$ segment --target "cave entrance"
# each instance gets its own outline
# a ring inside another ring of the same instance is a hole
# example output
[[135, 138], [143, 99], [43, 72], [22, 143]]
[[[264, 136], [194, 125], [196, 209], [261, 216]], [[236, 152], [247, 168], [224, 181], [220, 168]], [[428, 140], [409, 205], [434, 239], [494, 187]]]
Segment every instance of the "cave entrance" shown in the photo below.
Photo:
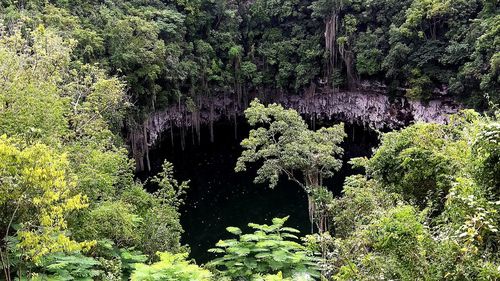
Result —
[[[224, 229], [228, 226], [235, 226], [244, 229], [249, 222], [260, 223], [270, 223], [273, 217], [291, 216], [286, 225], [299, 229], [303, 235], [311, 232], [307, 209], [307, 199], [301, 188], [283, 178], [274, 190], [262, 184], [254, 184], [255, 169], [250, 168], [246, 173], [235, 173], [234, 168], [236, 161], [242, 150], [240, 146], [241, 140], [248, 136], [250, 128], [244, 119], [238, 119], [236, 128], [233, 120], [222, 120], [214, 123], [214, 131], [215, 141], [211, 144], [209, 126], [201, 126], [201, 143], [196, 145], [197, 137], [192, 138], [190, 129], [173, 128], [173, 139], [169, 131], [165, 132], [154, 148], [150, 150], [151, 171], [140, 176], [143, 178], [154, 175], [160, 171], [162, 162], [166, 159], [174, 165], [176, 178], [180, 180], [190, 180], [190, 186], [185, 199], [185, 203], [181, 210], [181, 223], [185, 231], [182, 242], [190, 246], [192, 258], [196, 259], [198, 263], [203, 263], [213, 258], [213, 254], [207, 252], [219, 240], [231, 237]], [[372, 149], [378, 142], [376, 133], [358, 125], [345, 125], [348, 136], [344, 143], [344, 166], [333, 178], [329, 179], [324, 184], [338, 196], [340, 193], [345, 177], [359, 172], [352, 169], [347, 162], [351, 157], [370, 156]], [[333, 124], [333, 122], [316, 122], [315, 127]], [[181, 131], [184, 132], [184, 150], [181, 146]]]

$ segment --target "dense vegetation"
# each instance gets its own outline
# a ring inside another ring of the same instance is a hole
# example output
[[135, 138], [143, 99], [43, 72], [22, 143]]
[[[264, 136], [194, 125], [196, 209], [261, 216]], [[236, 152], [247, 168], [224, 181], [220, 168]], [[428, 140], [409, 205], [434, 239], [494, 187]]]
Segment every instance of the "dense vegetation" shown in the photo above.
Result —
[[[497, 116], [485, 117], [469, 109], [451, 117], [449, 125], [418, 123], [402, 130], [383, 134], [380, 145], [370, 159], [362, 158], [352, 159], [351, 164], [364, 167], [366, 174], [349, 177], [345, 180], [342, 197], [336, 198], [316, 180], [314, 185], [304, 185], [298, 180], [297, 185], [304, 187], [313, 206], [311, 216], [318, 227], [319, 233], [302, 238], [310, 250], [324, 258], [320, 263], [323, 275], [339, 280], [498, 280], [500, 276], [499, 236], [500, 216], [500, 124]], [[318, 171], [334, 172], [337, 139], [328, 137], [324, 132], [331, 132], [342, 140], [343, 132], [336, 131], [336, 127], [320, 129], [316, 132], [297, 129], [293, 122], [293, 113], [276, 105], [264, 106], [254, 101], [245, 114], [253, 125], [259, 120], [272, 123], [269, 128], [261, 127], [250, 132], [250, 137], [241, 143], [246, 149], [240, 159], [245, 161], [263, 159], [265, 164], [257, 171], [257, 181], [270, 180], [271, 186], [275, 185], [280, 173], [286, 174], [291, 181], [301, 174], [307, 180], [321, 175]], [[330, 142], [330, 146], [315, 144], [311, 141]], [[294, 130], [295, 134], [292, 139], [288, 130]], [[327, 146], [334, 151], [324, 150]]]
[[[74, 42], [65, 40], [41, 26], [24, 37], [20, 30], [10, 35], [1, 34], [0, 43], [0, 71], [2, 78], [0, 90], [0, 164], [0, 234], [2, 238], [0, 254], [5, 276], [31, 276], [35, 273], [41, 278], [55, 274], [71, 275], [73, 270], [90, 278], [107, 272], [104, 279], [120, 278], [122, 270], [127, 270], [129, 263], [150, 258], [158, 251], [181, 252], [179, 240], [182, 229], [179, 223], [177, 209], [182, 191], [187, 183], [178, 183], [171, 177], [172, 166], [165, 165], [164, 172], [154, 179], [160, 189], [154, 194], [147, 193], [140, 184], [134, 181], [134, 169], [120, 138], [114, 133], [119, 127], [128, 103], [124, 93], [125, 85], [118, 79], [109, 77], [98, 67], [70, 60]], [[85, 253], [94, 258], [83, 259], [80, 253]], [[93, 270], [98, 263], [105, 271]]]
[[[0, 3], [0, 263], [4, 280], [318, 280], [500, 280], [500, 124], [498, 111], [500, 62], [500, 17], [498, 1], [476, 0], [329, 1], [265, 0], [238, 2], [220, 0], [172, 1], [5, 1]], [[213, 247], [214, 260], [201, 266], [188, 259], [189, 247], [180, 243], [179, 209], [189, 183], [175, 180], [171, 163], [165, 162], [160, 173], [147, 181], [157, 191], [147, 192], [143, 183], [134, 178], [134, 167], [120, 135], [123, 124], [170, 102], [185, 102], [196, 106], [198, 96], [225, 93], [240, 98], [250, 91], [298, 93], [323, 89], [357, 89], [364, 80], [386, 84], [393, 95], [402, 92], [410, 98], [429, 99], [443, 92], [479, 107], [491, 106], [485, 115], [469, 109], [451, 117], [449, 124], [418, 123], [384, 135], [372, 158], [352, 159], [351, 164], [364, 169], [365, 173], [346, 178], [342, 196], [336, 198], [322, 181], [340, 169], [344, 131], [343, 124], [311, 131], [296, 111], [254, 101], [245, 113], [249, 124], [255, 127], [242, 145], [244, 151], [235, 167], [241, 172], [254, 162], [258, 163], [256, 182], [269, 182], [273, 188], [284, 175], [307, 193], [313, 234], [301, 237], [297, 230], [285, 226], [287, 218], [275, 218], [270, 225], [249, 224], [252, 233], [232, 226], [226, 229], [237, 238], [222, 240]]]
[[271, 94], [276, 92], [293, 93], [311, 92], [317, 89], [356, 89], [367, 81], [374, 85], [385, 84], [388, 92], [424, 99], [447, 94], [480, 107], [487, 106], [486, 96], [498, 103], [500, 61], [498, 40], [500, 20], [498, 1], [490, 0], [372, 0], [368, 1], [354, 0], [266, 0], [244, 1], [211, 0], [83, 1], [58, 0], [17, 1], [3, 0], [0, 9], [7, 33], [20, 27], [25, 34], [42, 24], [67, 40], [74, 40], [75, 46], [72, 56], [83, 63], [98, 64], [110, 73], [125, 78], [132, 102], [143, 113], [175, 101], [184, 102], [196, 107], [200, 96], [224, 93], [240, 97], [246, 93], [256, 91]]

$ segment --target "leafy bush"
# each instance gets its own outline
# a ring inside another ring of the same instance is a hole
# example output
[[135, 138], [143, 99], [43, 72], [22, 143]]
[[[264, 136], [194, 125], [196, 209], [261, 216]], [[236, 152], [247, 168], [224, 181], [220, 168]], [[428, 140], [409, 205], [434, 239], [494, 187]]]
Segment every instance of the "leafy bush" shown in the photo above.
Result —
[[34, 274], [30, 279], [35, 281], [50, 280], [69, 280], [86, 281], [95, 280], [95, 278], [101, 274], [101, 271], [96, 268], [101, 264], [98, 261], [90, 257], [86, 257], [80, 254], [69, 255], [55, 254], [57, 255], [52, 255], [43, 260], [43, 267], [40, 271], [45, 273]]
[[366, 164], [367, 173], [382, 184], [387, 191], [401, 194], [404, 199], [414, 202], [424, 208], [427, 203], [439, 204], [452, 186], [452, 175], [462, 167], [464, 159], [451, 151], [453, 149], [447, 141], [448, 136], [454, 137], [445, 125], [420, 123], [409, 127], [397, 132], [391, 132], [384, 135], [380, 146]]
[[343, 196], [334, 200], [332, 211], [336, 232], [334, 238], [326, 234], [307, 237], [308, 246], [324, 252], [326, 259], [322, 264], [325, 274], [337, 280], [498, 280], [500, 274], [499, 236], [500, 222], [500, 201], [495, 172], [497, 168], [493, 162], [498, 152], [497, 131], [498, 121], [493, 117], [482, 116], [472, 111], [465, 111], [452, 117], [449, 125], [416, 124], [397, 132], [387, 133], [382, 139], [382, 143], [371, 159], [357, 159], [351, 162], [367, 167], [368, 176], [353, 176], [346, 179]]
[[153, 281], [157, 280], [159, 281], [163, 280], [182, 281], [210, 281], [212, 274], [208, 271], [186, 261], [187, 254], [173, 254], [167, 252], [157, 253], [161, 260], [150, 265], [142, 264], [136, 264], [135, 269], [131, 276], [131, 281]]
[[242, 278], [248, 280], [257, 274], [276, 274], [281, 271], [285, 277], [291, 277], [297, 274], [301, 273], [312, 276], [319, 276], [316, 265], [318, 259], [311, 254], [305, 247], [292, 240], [299, 239], [296, 235], [299, 231], [295, 229], [283, 226], [288, 217], [283, 218], [274, 218], [271, 225], [262, 225], [251, 223], [247, 225], [254, 230], [254, 233], [242, 234], [241, 228], [233, 227], [228, 227], [227, 231], [237, 236], [238, 239], [221, 240], [215, 245], [218, 247], [208, 251], [215, 253], [223, 254], [223, 256], [212, 261], [210, 264], [222, 270], [224, 275], [234, 278]]

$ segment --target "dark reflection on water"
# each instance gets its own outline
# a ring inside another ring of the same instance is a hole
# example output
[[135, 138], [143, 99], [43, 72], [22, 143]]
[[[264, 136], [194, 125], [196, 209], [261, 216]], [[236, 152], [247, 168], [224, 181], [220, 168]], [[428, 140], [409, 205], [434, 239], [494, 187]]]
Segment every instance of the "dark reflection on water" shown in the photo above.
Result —
[[[252, 183], [255, 172], [254, 167], [243, 173], [234, 173], [234, 167], [237, 159], [241, 152], [240, 143], [242, 139], [248, 135], [249, 128], [245, 121], [241, 120], [238, 124], [238, 138], [235, 140], [233, 121], [222, 121], [215, 124], [215, 142], [210, 144], [208, 128], [202, 128], [201, 139], [201, 144], [193, 145], [190, 132], [186, 134], [186, 145], [183, 151], [180, 145], [179, 129], [174, 130], [174, 146], [172, 147], [169, 131], [165, 133], [164, 139], [157, 148], [149, 152], [153, 171], [148, 175], [154, 175], [159, 169], [165, 158], [174, 164], [176, 178], [183, 180], [190, 180], [190, 188], [187, 193], [185, 204], [181, 209], [181, 222], [185, 231], [182, 242], [190, 245], [192, 257], [202, 264], [215, 256], [206, 250], [213, 247], [218, 240], [228, 238], [232, 236], [225, 231], [226, 226], [235, 226], [245, 229], [248, 222], [263, 223], [269, 223], [273, 217], [283, 217], [289, 215], [288, 226], [298, 228], [303, 234], [310, 233], [310, 227], [307, 214], [307, 201], [304, 192], [296, 185], [283, 179], [275, 189], [270, 189], [265, 185]], [[377, 141], [376, 133], [364, 130], [361, 126], [346, 126], [346, 131], [349, 136], [344, 143], [345, 155], [345, 162], [352, 157], [369, 156]], [[326, 185], [336, 194], [340, 194], [343, 181], [345, 177], [356, 173], [345, 163], [342, 169], [335, 177], [326, 181]]]

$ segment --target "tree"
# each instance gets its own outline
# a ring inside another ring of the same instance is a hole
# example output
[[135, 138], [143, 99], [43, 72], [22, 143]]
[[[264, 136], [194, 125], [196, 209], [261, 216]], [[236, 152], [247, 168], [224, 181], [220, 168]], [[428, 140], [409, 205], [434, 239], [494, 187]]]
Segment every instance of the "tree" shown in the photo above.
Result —
[[118, 73], [122, 72], [127, 74], [126, 78], [128, 83], [134, 90], [134, 97], [145, 105], [154, 109], [157, 96], [162, 88], [156, 82], [163, 73], [166, 68], [166, 49], [165, 42], [158, 37], [160, 31], [159, 24], [137, 16], [131, 16], [127, 15], [122, 18], [115, 18], [111, 11], [105, 29], [106, 38], [109, 43], [109, 61], [114, 71]]
[[382, 138], [381, 145], [367, 164], [367, 173], [385, 186], [389, 191], [401, 194], [407, 200], [424, 207], [429, 203], [442, 206], [442, 200], [452, 186], [451, 175], [463, 166], [463, 159], [453, 154], [454, 149], [445, 137], [452, 134], [447, 126], [436, 124], [419, 123], [398, 132], [392, 132], [385, 134]]
[[[64, 116], [68, 114], [68, 101], [61, 98], [57, 86], [58, 82], [64, 77], [64, 69], [67, 65], [70, 58], [71, 42], [65, 41], [40, 25], [36, 30], [23, 38], [21, 31], [16, 28], [12, 34], [0, 35], [0, 74], [3, 78], [0, 84], [0, 134], [17, 135], [29, 141], [43, 140], [47, 143], [56, 142], [60, 138], [67, 134], [67, 121]], [[4, 26], [0, 24], [0, 31]]]
[[[85, 273], [82, 261], [82, 272], [71, 273], [78, 265], [74, 265], [72, 255], [90, 255], [100, 263], [92, 266], [110, 281], [127, 275], [127, 261], [119, 255], [125, 249], [133, 247], [147, 255], [146, 259], [154, 259], [157, 251], [181, 252], [180, 237], [182, 230], [179, 220], [179, 197], [186, 185], [176, 183], [171, 174], [172, 167], [157, 179], [162, 191], [154, 194], [148, 193], [142, 184], [134, 180], [133, 163], [128, 157], [119, 133], [123, 125], [125, 110], [129, 105], [125, 92], [125, 83], [115, 77], [110, 77], [97, 65], [84, 64], [73, 58], [74, 40], [59, 36], [61, 30], [39, 26], [31, 33], [29, 24], [20, 20], [5, 30], [0, 23], [0, 73], [2, 77], [0, 93], [0, 133], [9, 136], [3, 146], [6, 158], [0, 165], [0, 208], [1, 262], [7, 279], [17, 275], [8, 272], [15, 268], [19, 279], [26, 275], [18, 269], [26, 269], [31, 279], [33, 273], [56, 278], [61, 275], [74, 276], [94, 274], [92, 270]], [[54, 255], [62, 256], [67, 262], [48, 264]], [[56, 15], [49, 21], [57, 21], [65, 18], [55, 19]]]
[[[25, 147], [4, 135], [0, 137], [0, 176], [1, 180], [0, 189], [0, 222], [2, 241], [0, 245], [0, 253], [1, 263], [6, 279], [10, 281], [10, 256], [16, 248], [22, 250], [22, 258], [39, 264], [43, 257], [49, 254], [61, 252], [76, 251], [88, 249], [95, 243], [91, 241], [85, 242], [79, 242], [72, 240], [66, 232], [67, 228], [66, 217], [73, 211], [87, 207], [86, 197], [75, 192], [75, 183], [68, 172], [68, 161], [64, 155], [59, 155], [47, 146], [40, 144]], [[13, 247], [8, 243], [14, 236], [19, 242]]]
[[326, 230], [314, 217], [315, 209], [314, 194], [323, 184], [323, 179], [330, 177], [341, 168], [342, 162], [339, 158], [343, 155], [343, 150], [339, 145], [346, 136], [342, 123], [328, 128], [322, 128], [317, 131], [309, 130], [305, 122], [295, 110], [289, 109], [285, 110], [281, 105], [272, 104], [267, 107], [255, 99], [244, 113], [251, 126], [260, 126], [250, 131], [249, 136], [240, 143], [244, 149], [236, 164], [235, 171], [246, 171], [246, 163], [264, 161], [257, 172], [256, 183], [260, 183], [268, 181], [271, 188], [276, 186], [280, 176], [284, 175], [297, 184], [307, 193], [309, 205], [309, 212], [311, 223], [315, 222], [320, 231]]
[[[179, 242], [182, 231], [182, 227], [179, 222], [179, 214], [178, 209], [183, 202], [183, 197], [188, 186], [188, 182], [178, 182], [173, 176], [173, 164], [166, 162], [162, 165], [163, 170], [150, 181], [158, 186], [158, 191], [149, 194], [141, 185], [130, 186], [120, 194], [118, 189], [114, 195], [112, 190], [107, 191], [107, 196], [101, 201], [94, 197], [92, 208], [80, 214], [72, 223], [75, 235], [81, 239], [102, 241], [107, 240], [112, 243], [111, 247], [115, 250], [132, 247], [144, 253], [150, 261], [155, 258], [156, 252], [166, 252], [176, 253], [184, 251]], [[95, 252], [106, 252], [111, 250], [107, 245], [98, 244]]]

